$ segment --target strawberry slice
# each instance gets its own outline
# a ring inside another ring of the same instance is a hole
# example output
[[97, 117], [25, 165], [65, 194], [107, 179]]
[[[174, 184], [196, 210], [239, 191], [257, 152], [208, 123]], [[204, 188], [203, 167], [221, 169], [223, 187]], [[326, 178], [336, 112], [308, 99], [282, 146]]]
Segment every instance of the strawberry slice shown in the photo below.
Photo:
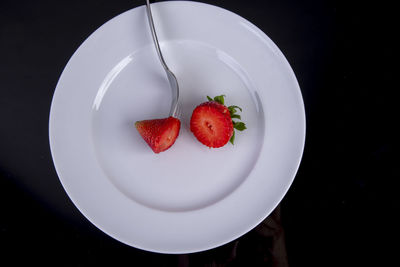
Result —
[[190, 123], [190, 129], [198, 140], [205, 145], [209, 147], [217, 148], [223, 146], [229, 141], [233, 134], [233, 126], [232, 121], [230, 117], [228, 108], [216, 102], [212, 101], [213, 102], [206, 102], [196, 107], [193, 112]]
[[246, 129], [244, 122], [236, 122], [231, 119], [235, 118], [240, 119], [240, 115], [235, 114], [237, 108], [241, 110], [238, 106], [232, 106], [226, 107], [224, 104], [224, 96], [222, 95], [214, 98], [207, 97], [209, 101], [201, 104], [195, 108], [192, 114], [190, 122], [190, 129], [198, 140], [205, 145], [209, 147], [216, 148], [224, 146], [229, 140], [233, 144], [235, 136], [234, 128], [241, 131]]
[[171, 117], [161, 119], [157, 119], [137, 121], [134, 125], [142, 137], [154, 152], [155, 153], [159, 153], [166, 150], [172, 146], [177, 138], [179, 134], [180, 128], [180, 120], [171, 116]]

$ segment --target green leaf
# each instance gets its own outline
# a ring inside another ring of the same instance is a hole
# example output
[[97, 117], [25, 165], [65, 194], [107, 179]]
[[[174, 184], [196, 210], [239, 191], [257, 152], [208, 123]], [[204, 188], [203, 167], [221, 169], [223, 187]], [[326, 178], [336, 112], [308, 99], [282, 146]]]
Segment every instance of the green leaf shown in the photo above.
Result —
[[209, 101], [213, 101], [213, 99], [211, 97], [207, 96], [207, 98]]
[[228, 109], [230, 110], [232, 110], [230, 109], [235, 110], [234, 114], [236, 111], [236, 108], [240, 110], [242, 113], [242, 108], [239, 107], [235, 105], [231, 105], [233, 106], [229, 106]]
[[233, 119], [234, 118], [241, 119], [241, 116], [237, 114], [231, 114], [231, 118]]
[[235, 135], [235, 131], [233, 131], [233, 134], [231, 138], [230, 139], [231, 144], [234, 145]]
[[214, 97], [214, 101], [215, 101], [223, 105], [224, 105], [224, 99], [225, 95], [222, 95]]
[[247, 129], [245, 125], [245, 123], [241, 122], [234, 122], [233, 127], [238, 130], [241, 131], [245, 130], [246, 129]]
[[229, 113], [230, 111], [231, 116], [236, 113], [236, 109], [234, 108], [228, 107]]

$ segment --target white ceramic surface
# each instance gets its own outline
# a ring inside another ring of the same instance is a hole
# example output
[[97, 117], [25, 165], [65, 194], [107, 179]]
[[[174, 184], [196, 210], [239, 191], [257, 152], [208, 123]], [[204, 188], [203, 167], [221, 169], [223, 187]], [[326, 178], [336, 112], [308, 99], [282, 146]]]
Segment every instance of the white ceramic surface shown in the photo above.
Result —
[[[302, 155], [305, 137], [305, 113], [300, 90], [293, 72], [281, 52], [263, 32], [246, 20], [226, 10], [202, 3], [174, 1], [152, 4], [156, 28], [166, 61], [179, 80], [183, 113], [181, 133], [175, 144], [168, 151], [155, 155], [133, 127], [136, 120], [164, 117], [168, 114], [171, 96], [167, 79], [155, 53], [149, 30], [144, 6], [127, 11], [104, 24], [83, 43], [71, 58], [61, 76], [54, 94], [50, 116], [49, 132], [52, 155], [61, 183], [76, 206], [94, 225], [117, 240], [135, 247], [151, 251], [169, 253], [185, 253], [205, 250], [227, 243], [250, 230], [270, 214], [286, 193], [294, 178]], [[225, 93], [227, 105], [235, 104], [243, 108], [242, 119], [249, 129], [237, 133], [234, 147], [229, 144], [219, 149], [209, 149], [198, 142], [191, 133], [188, 126], [191, 113], [195, 106], [206, 100], [206, 95], [213, 96]]]

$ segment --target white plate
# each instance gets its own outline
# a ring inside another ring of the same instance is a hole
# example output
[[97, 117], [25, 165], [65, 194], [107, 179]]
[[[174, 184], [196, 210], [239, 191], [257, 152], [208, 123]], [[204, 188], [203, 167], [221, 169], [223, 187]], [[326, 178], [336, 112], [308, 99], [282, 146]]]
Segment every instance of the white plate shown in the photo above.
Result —
[[[152, 152], [134, 128], [134, 121], [168, 116], [170, 101], [170, 91], [166, 77], [155, 52], [150, 35], [144, 6], [127, 11], [104, 24], [82, 44], [69, 61], [57, 85], [51, 108], [49, 130], [52, 155], [61, 183], [76, 206], [93, 224], [112, 237], [126, 244], [149, 251], [169, 253], [185, 253], [206, 250], [226, 243], [246, 233], [267, 217], [284, 196], [293, 180], [301, 159], [305, 137], [305, 113], [299, 86], [289, 64], [276, 46], [263, 32], [246, 20], [226, 10], [202, 3], [173, 1], [152, 4], [156, 28], [166, 61], [178, 78], [183, 108], [183, 127], [175, 144], [167, 151], [157, 155]], [[219, 149], [209, 149], [198, 142], [188, 129], [188, 121], [195, 106], [206, 100], [206, 95], [212, 96], [225, 94], [227, 104], [235, 104], [243, 108], [242, 118], [248, 129], [236, 134], [236, 143]]]

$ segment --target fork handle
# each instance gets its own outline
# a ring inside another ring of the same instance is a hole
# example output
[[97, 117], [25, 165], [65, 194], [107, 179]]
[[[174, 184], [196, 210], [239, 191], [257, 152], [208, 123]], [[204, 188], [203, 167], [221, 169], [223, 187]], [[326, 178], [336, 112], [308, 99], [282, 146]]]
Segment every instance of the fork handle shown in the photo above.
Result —
[[170, 84], [172, 92], [172, 102], [170, 112], [170, 116], [176, 117], [179, 93], [179, 89], [176, 77], [167, 65], [163, 57], [159, 44], [155, 28], [152, 14], [149, 0], [146, 0], [146, 6], [147, 14], [149, 25], [151, 32], [153, 41], [160, 61], [163, 67], [166, 72], [168, 80]]
[[147, 14], [149, 24], [152, 36], [153, 41], [159, 58], [161, 62], [161, 63], [166, 70], [170, 71], [162, 55], [157, 36], [155, 29], [154, 23], [151, 10], [150, 4], [149, 0], [146, 0], [146, 4]]

